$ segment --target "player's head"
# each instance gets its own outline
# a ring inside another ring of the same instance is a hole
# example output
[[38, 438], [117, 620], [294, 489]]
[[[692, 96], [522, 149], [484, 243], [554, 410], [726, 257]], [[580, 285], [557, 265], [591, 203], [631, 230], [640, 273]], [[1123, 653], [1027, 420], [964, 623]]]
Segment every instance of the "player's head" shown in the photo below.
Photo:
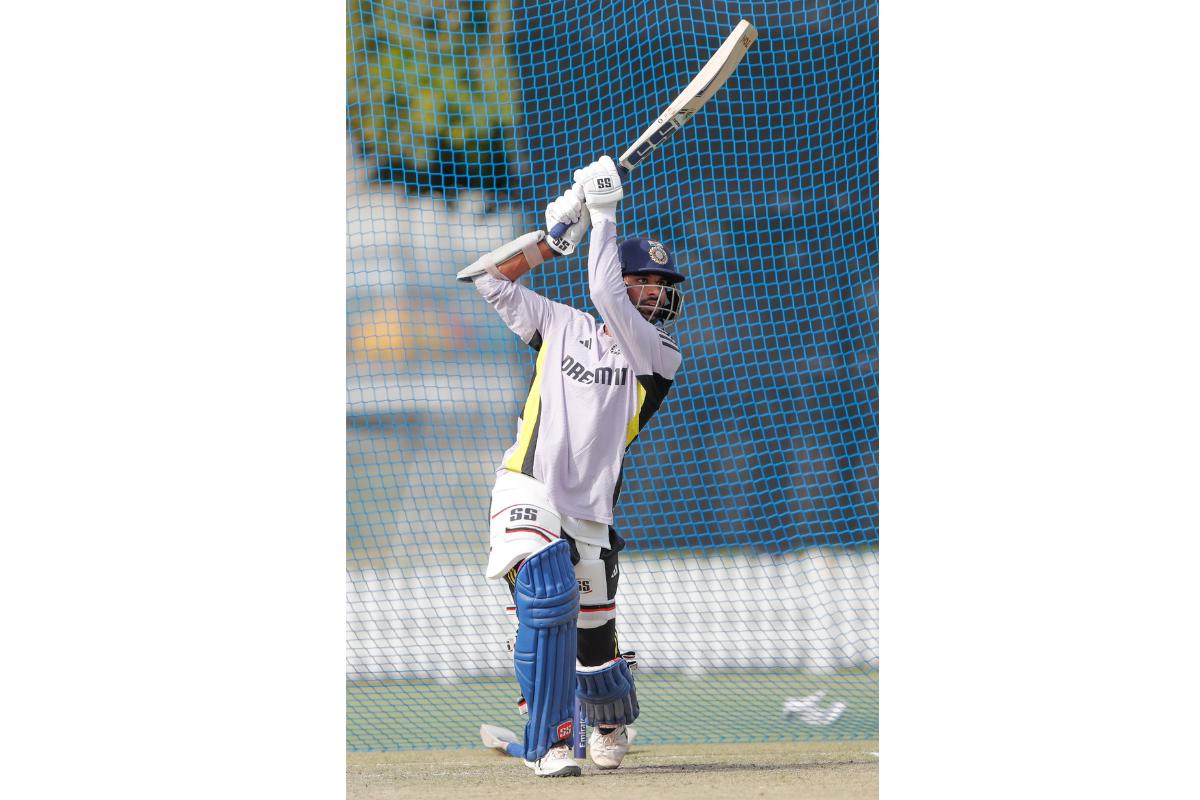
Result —
[[662, 243], [649, 239], [637, 237], [621, 241], [618, 250], [623, 277], [631, 301], [645, 319], [667, 328], [678, 321], [682, 313], [684, 294], [678, 286], [686, 278], [676, 270], [672, 257]]

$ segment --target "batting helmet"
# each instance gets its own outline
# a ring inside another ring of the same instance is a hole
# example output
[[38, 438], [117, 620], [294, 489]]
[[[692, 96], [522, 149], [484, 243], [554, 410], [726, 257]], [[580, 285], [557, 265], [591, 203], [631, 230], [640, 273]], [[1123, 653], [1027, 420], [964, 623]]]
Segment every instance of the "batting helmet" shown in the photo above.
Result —
[[636, 237], [622, 241], [618, 249], [623, 275], [645, 275], [654, 274], [662, 276], [672, 285], [685, 281], [685, 276], [674, 269], [674, 261], [664, 245], [657, 241], [641, 237]]
[[671, 255], [660, 242], [640, 237], [636, 237], [620, 242], [618, 250], [622, 276], [639, 276], [658, 275], [667, 282], [658, 293], [656, 302], [644, 308], [637, 299], [632, 300], [646, 319], [666, 328], [678, 321], [682, 314], [684, 295], [678, 284], [685, 280], [685, 276], [676, 270]]

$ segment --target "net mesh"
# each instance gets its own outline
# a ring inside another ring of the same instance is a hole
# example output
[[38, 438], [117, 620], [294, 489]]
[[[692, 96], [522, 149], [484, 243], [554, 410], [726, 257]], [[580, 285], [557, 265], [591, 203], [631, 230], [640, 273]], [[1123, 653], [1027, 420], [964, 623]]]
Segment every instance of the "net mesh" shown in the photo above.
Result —
[[[512, 443], [532, 368], [531, 352], [455, 272], [493, 248], [542, 225], [544, 204], [567, 188], [573, 168], [626, 149], [682, 89], [744, 15], [760, 37], [723, 90], [633, 174], [619, 217], [620, 232], [665, 241], [688, 278], [686, 318], [675, 330], [685, 362], [668, 399], [628, 455], [615, 525], [625, 539], [617, 621], [622, 648], [638, 651], [641, 743], [876, 738], [878, 669], [877, 340], [877, 8], [874, 2], [609, 2], [588, 6], [540, 1], [405, 2], [351, 0], [348, 10], [348, 266], [347, 731], [352, 751], [478, 746], [480, 722], [520, 730], [504, 584], [484, 580], [489, 493], [502, 452]], [[526, 280], [533, 290], [589, 312], [585, 246], [578, 255], [546, 262]]]

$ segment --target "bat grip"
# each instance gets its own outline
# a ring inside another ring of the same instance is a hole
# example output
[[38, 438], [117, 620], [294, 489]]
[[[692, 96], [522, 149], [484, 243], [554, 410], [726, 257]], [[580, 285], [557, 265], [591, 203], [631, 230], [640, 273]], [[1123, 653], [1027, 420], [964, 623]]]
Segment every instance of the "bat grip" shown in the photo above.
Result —
[[[553, 238], [560, 238], [572, 226], [565, 223], [559, 222], [550, 230], [549, 235]], [[629, 178], [630, 170], [619, 164], [617, 166], [617, 172], [623, 183]]]

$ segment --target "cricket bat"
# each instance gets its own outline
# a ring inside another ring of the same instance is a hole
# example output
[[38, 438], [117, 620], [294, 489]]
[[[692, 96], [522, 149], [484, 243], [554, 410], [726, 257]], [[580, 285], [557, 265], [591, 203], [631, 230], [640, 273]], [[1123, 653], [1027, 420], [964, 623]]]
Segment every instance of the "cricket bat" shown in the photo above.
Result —
[[[727, 81], [758, 36], [757, 30], [743, 18], [683, 92], [671, 102], [655, 121], [620, 157], [617, 161], [622, 180], [626, 179], [631, 171], [646, 159], [650, 153], [690, 120], [697, 112]], [[519, 253], [497, 266], [500, 272], [508, 276], [524, 274], [528, 269], [526, 255]], [[558, 255], [545, 240], [537, 244], [545, 260]], [[561, 222], [550, 231], [549, 237], [560, 238], [569, 226]]]

